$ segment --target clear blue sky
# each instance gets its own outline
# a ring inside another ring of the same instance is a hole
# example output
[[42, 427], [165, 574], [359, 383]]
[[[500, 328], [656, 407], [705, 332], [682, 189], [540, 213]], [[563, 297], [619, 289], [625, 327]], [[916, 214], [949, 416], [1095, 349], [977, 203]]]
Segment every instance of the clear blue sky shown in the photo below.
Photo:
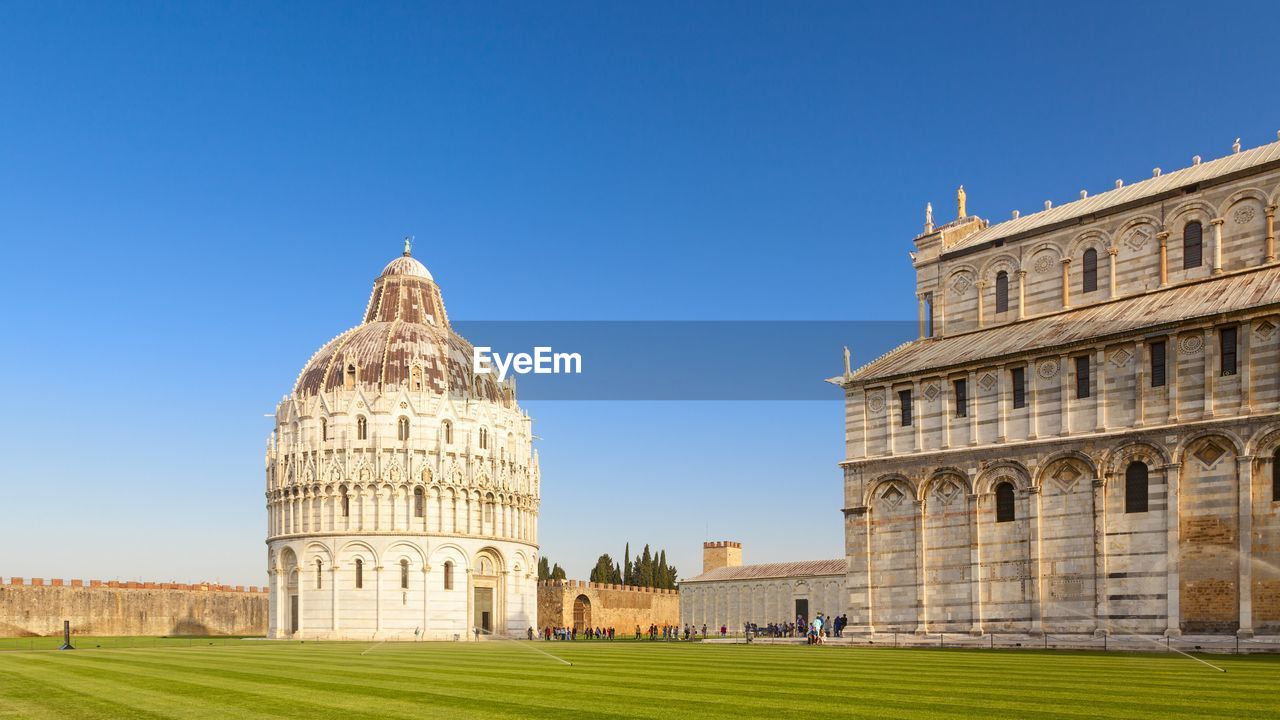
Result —
[[[265, 584], [262, 453], [273, 407], [316, 347], [359, 320], [372, 279], [409, 233], [442, 287], [452, 316], [464, 319], [912, 319], [915, 309], [907, 251], [931, 200], [941, 221], [953, 218], [955, 186], [965, 183], [971, 212], [997, 220], [1092, 191], [1228, 152], [1237, 135], [1249, 147], [1274, 140], [1280, 124], [1274, 4], [1175, 4], [797, 3], [368, 4], [46, 3], [0, 6], [0, 235], [5, 363], [0, 575], [196, 580]], [[543, 455], [542, 550], [581, 577], [599, 552], [647, 542], [666, 547], [684, 575], [698, 572], [703, 538], [743, 540], [749, 562], [841, 555], [841, 406], [832, 402], [530, 402]], [[886, 348], [854, 347], [860, 359]]]

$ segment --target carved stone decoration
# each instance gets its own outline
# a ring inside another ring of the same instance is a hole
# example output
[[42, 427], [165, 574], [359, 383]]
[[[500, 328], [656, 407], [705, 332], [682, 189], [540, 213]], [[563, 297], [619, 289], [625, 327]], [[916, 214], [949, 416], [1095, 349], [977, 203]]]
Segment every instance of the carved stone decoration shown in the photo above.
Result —
[[934, 493], [937, 500], [942, 506], [949, 506], [951, 502], [961, 495], [961, 489], [959, 485], [952, 481], [944, 481], [938, 485]]
[[1045, 360], [1038, 365], [1038, 373], [1041, 377], [1046, 379], [1054, 377], [1058, 374], [1059, 368], [1058, 364], [1056, 360]]
[[1133, 357], [1133, 354], [1125, 348], [1121, 348], [1112, 354], [1111, 361], [1116, 367], [1125, 367]]
[[1079, 479], [1083, 474], [1075, 465], [1069, 462], [1064, 462], [1052, 476], [1063, 493], [1071, 492]]
[[988, 372], [979, 379], [978, 384], [982, 389], [988, 391], [995, 385], [997, 381], [994, 375]]
[[1253, 221], [1256, 216], [1256, 209], [1251, 205], [1246, 204], [1238, 208], [1233, 215], [1234, 223], [1243, 225]]
[[1204, 340], [1202, 335], [1197, 333], [1183, 336], [1179, 341], [1179, 351], [1184, 354], [1191, 355], [1200, 353], [1203, 349]]
[[952, 282], [952, 289], [955, 295], [959, 297], [965, 296], [973, 284], [972, 279], [967, 273], [959, 273]]
[[409, 404], [405, 401], [401, 401], [403, 402], [400, 402], [399, 407], [402, 409], [407, 409]]
[[1041, 254], [1035, 261], [1033, 267], [1038, 274], [1046, 274], [1051, 271], [1053, 263], [1051, 257], [1047, 254]]
[[1140, 252], [1154, 236], [1153, 228], [1147, 225], [1141, 225], [1132, 229], [1125, 237], [1123, 241], [1124, 245], [1135, 252]]
[[885, 408], [885, 398], [883, 392], [874, 392], [867, 396], [867, 406], [870, 411], [874, 413], [879, 413]]
[[887, 504], [889, 508], [896, 508], [902, 501], [905, 495], [896, 485], [890, 485], [881, 495], [881, 499]]
[[1261, 338], [1265, 340], [1270, 340], [1276, 329], [1276, 325], [1269, 320], [1264, 319], [1255, 326], [1255, 333]]
[[1194, 457], [1204, 464], [1206, 468], [1210, 468], [1226, 453], [1226, 449], [1213, 440], [1207, 440], [1193, 453]]
[[940, 394], [940, 387], [935, 383], [929, 383], [925, 388], [923, 392], [924, 396], [928, 401], [933, 402]]

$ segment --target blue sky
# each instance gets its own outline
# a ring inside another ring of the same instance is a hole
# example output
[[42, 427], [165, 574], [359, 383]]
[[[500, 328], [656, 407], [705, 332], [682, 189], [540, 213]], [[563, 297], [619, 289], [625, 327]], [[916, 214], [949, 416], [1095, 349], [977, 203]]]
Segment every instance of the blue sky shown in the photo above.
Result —
[[[1275, 85], [1275, 7], [1241, 2], [1216, 15], [1200, 4], [886, 3], [468, 4], [48, 3], [0, 6], [0, 295], [6, 318], [0, 353], [6, 361], [0, 575], [265, 583], [262, 453], [272, 410], [314, 349], [360, 319], [371, 282], [408, 233], [442, 287], [452, 317], [470, 320], [904, 320], [915, 314], [908, 250], [930, 200], [940, 221], [954, 217], [954, 187], [965, 183], [971, 212], [997, 220], [1092, 191], [1226, 153], [1238, 135], [1248, 147], [1276, 140], [1280, 111]], [[682, 574], [697, 573], [704, 538], [743, 540], [749, 562], [840, 556], [841, 407], [832, 402], [529, 402], [543, 459], [542, 551], [582, 577], [598, 553], [647, 542], [666, 547]], [[881, 352], [850, 339], [859, 360]]]

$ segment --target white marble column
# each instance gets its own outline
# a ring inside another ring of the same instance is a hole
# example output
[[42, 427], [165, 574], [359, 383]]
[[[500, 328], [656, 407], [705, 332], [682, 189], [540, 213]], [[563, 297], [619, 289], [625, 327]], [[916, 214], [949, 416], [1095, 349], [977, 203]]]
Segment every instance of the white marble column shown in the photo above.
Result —
[[1216, 275], [1223, 273], [1222, 262], [1223, 226], [1225, 222], [1223, 218], [1216, 218], [1210, 221], [1214, 229], [1214, 237], [1213, 260], [1212, 274]]
[[1254, 457], [1247, 455], [1241, 455], [1236, 464], [1236, 470], [1238, 485], [1238, 515], [1239, 519], [1238, 548], [1239, 628], [1236, 636], [1247, 638], [1253, 637], [1252, 614], [1252, 516], [1253, 482], [1256, 475]]
[[1114, 299], [1117, 295], [1117, 262], [1118, 248], [1113, 246], [1106, 249], [1109, 257], [1109, 292], [1108, 299]]
[[1025, 289], [1027, 272], [1024, 270], [1017, 270], [1018, 296], [1017, 319], [1021, 320], [1025, 318]]

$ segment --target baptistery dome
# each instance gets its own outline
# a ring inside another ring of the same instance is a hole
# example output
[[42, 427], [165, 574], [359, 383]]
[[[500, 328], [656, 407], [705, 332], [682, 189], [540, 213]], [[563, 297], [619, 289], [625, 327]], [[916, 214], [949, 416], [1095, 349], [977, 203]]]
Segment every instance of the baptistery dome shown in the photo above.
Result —
[[492, 635], [522, 635], [536, 620], [537, 519], [540, 485], [537, 457], [531, 450], [531, 420], [517, 405], [513, 386], [472, 371], [472, 346], [451, 328], [438, 285], [406, 245], [405, 254], [389, 262], [374, 283], [362, 323], [333, 338], [311, 357], [278, 407], [266, 459], [271, 614], [269, 632], [272, 637], [357, 639], [380, 638], [474, 638]]

